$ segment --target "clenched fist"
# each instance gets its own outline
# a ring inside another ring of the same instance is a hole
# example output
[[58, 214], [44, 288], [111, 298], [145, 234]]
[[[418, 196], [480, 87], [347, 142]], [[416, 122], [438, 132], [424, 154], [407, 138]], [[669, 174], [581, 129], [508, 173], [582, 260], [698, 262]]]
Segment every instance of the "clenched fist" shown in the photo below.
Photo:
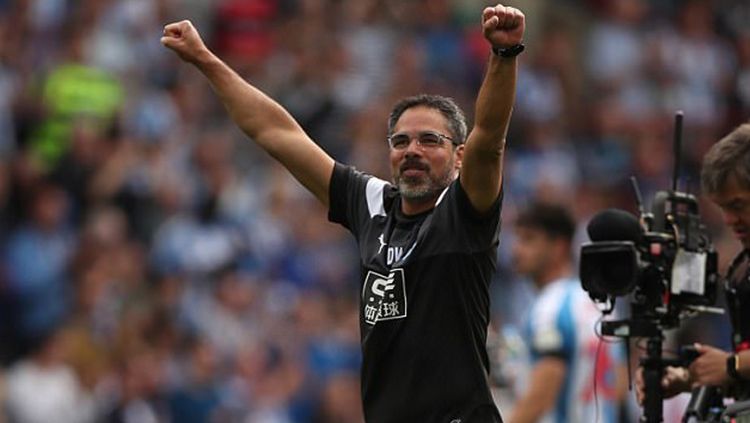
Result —
[[165, 46], [176, 52], [181, 59], [190, 63], [197, 64], [210, 58], [212, 54], [206, 46], [200, 36], [197, 30], [189, 20], [185, 20], [178, 22], [169, 24], [164, 27], [163, 35], [160, 42]]
[[522, 42], [525, 26], [525, 15], [519, 10], [512, 7], [506, 7], [498, 4], [497, 6], [484, 8], [482, 19], [482, 25], [485, 38], [490, 42], [493, 47], [504, 48], [513, 46]]

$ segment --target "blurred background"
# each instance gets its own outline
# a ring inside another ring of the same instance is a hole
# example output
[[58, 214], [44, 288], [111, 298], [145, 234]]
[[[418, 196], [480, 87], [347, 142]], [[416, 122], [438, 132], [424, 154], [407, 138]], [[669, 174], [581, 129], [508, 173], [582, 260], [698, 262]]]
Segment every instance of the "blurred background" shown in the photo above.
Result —
[[[344, 230], [327, 222], [326, 211], [283, 170], [235, 129], [202, 76], [158, 43], [164, 23], [190, 18], [213, 49], [244, 77], [284, 105], [322, 147], [336, 159], [388, 180], [386, 116], [397, 98], [423, 92], [453, 96], [470, 117], [489, 51], [478, 24], [484, 0], [0, 0], [0, 420], [27, 422], [361, 422], [358, 373], [360, 361], [357, 315], [358, 271], [355, 244]], [[527, 15], [527, 33], [505, 166], [504, 224], [493, 292], [490, 344], [500, 399], [505, 378], [497, 340], [515, 324], [533, 295], [527, 282], [513, 274], [509, 252], [515, 211], [533, 199], [566, 203], [578, 219], [582, 242], [588, 218], [605, 207], [637, 208], [627, 177], [636, 175], [648, 203], [656, 190], [671, 186], [673, 112], [685, 112], [683, 189], [698, 193], [700, 158], [714, 141], [750, 117], [750, 5], [746, 0], [530, 0], [515, 2]], [[673, 335], [680, 342], [697, 340], [728, 347], [728, 319], [718, 317], [697, 319]], [[719, 251], [723, 269], [740, 247], [722, 227], [719, 211], [705, 201], [702, 212]]]

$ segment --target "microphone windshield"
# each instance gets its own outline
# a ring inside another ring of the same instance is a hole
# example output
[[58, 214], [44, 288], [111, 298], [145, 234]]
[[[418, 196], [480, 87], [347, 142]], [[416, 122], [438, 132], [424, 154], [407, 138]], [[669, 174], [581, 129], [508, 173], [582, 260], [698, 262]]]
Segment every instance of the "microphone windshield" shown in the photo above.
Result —
[[587, 227], [587, 231], [590, 238], [593, 242], [604, 241], [631, 241], [635, 243], [639, 241], [642, 231], [638, 218], [634, 215], [626, 211], [618, 209], [607, 209], [598, 213], [592, 218]]

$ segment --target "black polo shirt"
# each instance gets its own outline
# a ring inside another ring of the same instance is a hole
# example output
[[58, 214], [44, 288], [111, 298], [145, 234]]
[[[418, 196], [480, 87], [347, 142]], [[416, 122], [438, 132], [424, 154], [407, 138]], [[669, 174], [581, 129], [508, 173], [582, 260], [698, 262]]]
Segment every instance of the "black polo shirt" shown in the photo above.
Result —
[[488, 382], [489, 363], [486, 348], [486, 337], [489, 320], [489, 284], [495, 269], [500, 223], [500, 197], [489, 212], [481, 216], [474, 210], [457, 179], [441, 194], [434, 209], [415, 216], [406, 216], [401, 211], [401, 199], [397, 188], [387, 182], [336, 163], [331, 181], [329, 219], [346, 227], [356, 238], [360, 253], [361, 282], [360, 323], [363, 364], [361, 378], [365, 418], [370, 423], [421, 422], [469, 423], [500, 422], [500, 417], [491, 395]]

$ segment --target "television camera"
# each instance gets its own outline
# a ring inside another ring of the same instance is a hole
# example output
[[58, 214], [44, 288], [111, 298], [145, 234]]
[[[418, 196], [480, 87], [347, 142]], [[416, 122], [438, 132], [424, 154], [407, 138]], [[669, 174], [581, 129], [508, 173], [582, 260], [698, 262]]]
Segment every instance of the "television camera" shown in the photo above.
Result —
[[647, 339], [646, 354], [641, 360], [645, 385], [644, 412], [641, 422], [662, 422], [662, 395], [661, 380], [665, 365], [681, 365], [686, 359], [666, 359], [662, 357], [663, 330], [678, 327], [683, 319], [701, 312], [724, 312], [713, 306], [720, 277], [717, 267], [717, 255], [705, 227], [701, 222], [697, 200], [692, 194], [677, 191], [683, 113], [678, 111], [675, 117], [674, 153], [675, 157], [672, 190], [656, 192], [650, 212], [645, 212], [641, 195], [634, 178], [631, 178], [638, 203], [639, 217], [623, 210], [609, 209], [601, 212], [592, 219], [587, 229], [591, 242], [581, 245], [580, 276], [583, 288], [606, 315], [612, 313], [617, 297], [629, 296], [632, 316], [623, 320], [606, 320], [602, 322], [601, 331], [603, 335], [625, 338], [643, 338]]

